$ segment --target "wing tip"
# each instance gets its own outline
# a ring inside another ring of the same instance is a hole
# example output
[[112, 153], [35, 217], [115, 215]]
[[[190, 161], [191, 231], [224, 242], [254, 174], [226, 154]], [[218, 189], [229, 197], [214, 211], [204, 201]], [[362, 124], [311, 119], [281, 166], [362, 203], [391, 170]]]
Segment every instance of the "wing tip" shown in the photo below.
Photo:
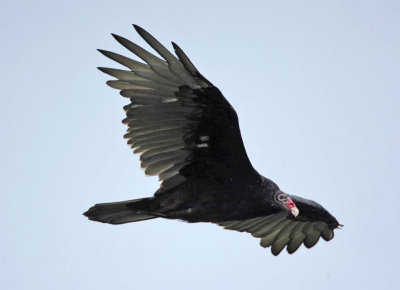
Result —
[[300, 244], [293, 248], [289, 248], [289, 246], [286, 246], [287, 253], [291, 255], [293, 254], [301, 247], [302, 243], [300, 243]]
[[111, 59], [113, 59], [113, 55], [116, 54], [112, 52], [107, 50], [101, 49], [97, 49], [97, 51], [101, 53], [103, 55]]
[[124, 42], [125, 43], [129, 43], [131, 42], [127, 39], [121, 36], [114, 33], [111, 33], [111, 34], [115, 40], [121, 44], [121, 45], [125, 46]]
[[174, 41], [171, 41], [171, 43], [173, 47], [175, 50], [180, 48], [179, 47]]
[[112, 37], [116, 39], [118, 42], [118, 38], [122, 38], [122, 37], [114, 33], [111, 33]]
[[141, 34], [141, 32], [145, 31], [143, 28], [136, 24], [132, 24], [132, 25], [136, 31], [137, 33]]

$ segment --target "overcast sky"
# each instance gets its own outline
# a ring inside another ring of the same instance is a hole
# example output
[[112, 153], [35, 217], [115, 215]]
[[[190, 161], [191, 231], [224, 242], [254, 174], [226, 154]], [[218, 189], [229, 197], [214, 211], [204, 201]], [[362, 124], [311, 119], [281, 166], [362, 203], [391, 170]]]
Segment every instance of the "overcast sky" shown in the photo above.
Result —
[[[0, 12], [0, 83], [0, 289], [98, 289], [255, 289], [390, 289], [399, 278], [400, 200], [399, 194], [400, 152], [400, 2], [395, 1], [99, 1], [21, 1], [2, 0]], [[283, 252], [276, 258], [248, 234], [228, 231], [211, 224], [187, 224], [179, 221], [157, 220], [114, 226], [89, 221], [80, 214], [95, 203], [130, 199], [153, 195], [158, 187], [157, 178], [145, 177], [135, 156], [122, 138], [126, 128], [120, 123], [124, 116], [122, 106], [128, 102], [104, 83], [110, 78], [95, 69], [99, 66], [120, 67], [97, 52], [98, 47], [131, 56], [109, 34], [116, 33], [144, 45], [132, 27], [132, 22], [142, 26], [169, 48], [171, 40], [179, 44], [202, 73], [219, 88], [238, 112], [243, 139], [250, 159], [257, 170], [274, 181], [286, 192], [312, 199], [324, 205], [344, 226], [329, 243], [321, 241], [311, 250], [301, 247], [293, 256]]]

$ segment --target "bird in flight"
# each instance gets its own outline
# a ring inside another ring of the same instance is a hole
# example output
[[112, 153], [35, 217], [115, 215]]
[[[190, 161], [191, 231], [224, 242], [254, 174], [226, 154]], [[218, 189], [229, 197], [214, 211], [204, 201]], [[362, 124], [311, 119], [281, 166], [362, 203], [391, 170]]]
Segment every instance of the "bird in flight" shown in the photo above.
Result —
[[127, 132], [124, 136], [134, 152], [140, 154], [141, 165], [146, 175], [157, 176], [161, 182], [160, 187], [152, 197], [117, 202], [96, 204], [83, 214], [91, 220], [111, 224], [121, 224], [159, 218], [183, 220], [190, 223], [203, 222], [214, 223], [227, 229], [250, 233], [260, 239], [261, 247], [271, 247], [272, 255], [277, 255], [286, 247], [287, 253], [292, 254], [303, 244], [308, 248], [314, 246], [321, 236], [326, 242], [334, 238], [334, 230], [342, 225], [329, 212], [316, 202], [283, 192], [275, 183], [259, 174], [253, 167], [246, 153], [240, 132], [237, 113], [218, 89], [199, 72], [179, 46], [172, 42], [176, 57], [150, 34], [139, 26], [133, 25], [137, 32], [162, 58], [151, 53], [134, 43], [118, 35], [113, 35], [118, 42], [142, 60], [143, 63], [106, 50], [99, 50], [102, 54], [124, 66], [127, 70], [100, 67], [99, 70], [115, 78], [107, 83], [110, 87], [120, 90], [120, 94], [131, 102], [124, 107], [127, 116], [122, 122], [128, 126]]

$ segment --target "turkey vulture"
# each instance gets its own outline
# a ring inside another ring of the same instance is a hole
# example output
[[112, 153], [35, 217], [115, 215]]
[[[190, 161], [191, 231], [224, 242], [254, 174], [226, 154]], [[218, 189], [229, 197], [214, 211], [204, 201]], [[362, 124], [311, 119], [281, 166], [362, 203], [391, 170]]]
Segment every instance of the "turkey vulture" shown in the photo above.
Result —
[[99, 50], [102, 54], [129, 69], [125, 70], [100, 67], [99, 70], [117, 79], [106, 82], [110, 87], [120, 90], [120, 94], [131, 101], [124, 108], [127, 117], [122, 122], [128, 126], [127, 132], [124, 136], [134, 152], [140, 154], [141, 167], [145, 170], [145, 175], [157, 175], [162, 184], [152, 197], [118, 202], [96, 204], [83, 214], [91, 220], [111, 224], [120, 224], [158, 218], [177, 219], [192, 223], [199, 222], [210, 222], [231, 230], [251, 233], [254, 237], [261, 238], [261, 247], [271, 247], [272, 254], [277, 255], [286, 247], [287, 252], [291, 254], [297, 250], [302, 243], [308, 248], [314, 246], [321, 236], [326, 242], [334, 238], [334, 229], [341, 226], [329, 212], [316, 202], [283, 192], [274, 182], [260, 175], [253, 167], [246, 153], [240, 132], [237, 114], [233, 108], [218, 89], [199, 72], [179, 46], [172, 42], [176, 57], [150, 34], [139, 26], [133, 25], [137, 32], [163, 59], [156, 56], [121, 36], [112, 34], [118, 42], [144, 61], [143, 63], [109, 51]]

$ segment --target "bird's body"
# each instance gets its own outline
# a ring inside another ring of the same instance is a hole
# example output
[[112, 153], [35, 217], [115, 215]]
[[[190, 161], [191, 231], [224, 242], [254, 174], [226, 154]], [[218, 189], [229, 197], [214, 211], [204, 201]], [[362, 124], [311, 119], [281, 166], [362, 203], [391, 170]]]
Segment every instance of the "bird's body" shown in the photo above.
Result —
[[241, 136], [236, 112], [218, 89], [200, 74], [180, 48], [173, 43], [178, 59], [174, 56], [153, 37], [140, 27], [134, 26], [138, 32], [166, 61], [155, 56], [133, 43], [121, 37], [113, 35], [119, 42], [147, 63], [141, 63], [108, 51], [100, 51], [106, 56], [128, 67], [130, 71], [105, 68], [98, 68], [102, 71], [119, 79], [107, 83], [112, 87], [121, 90], [121, 95], [130, 99], [131, 103], [124, 107], [127, 117], [123, 122], [128, 125], [128, 133], [124, 136], [136, 153], [140, 153], [141, 164], [147, 175], [158, 175], [162, 183], [153, 197], [114, 203], [97, 204], [84, 214], [92, 220], [114, 224], [138, 221], [160, 217], [183, 220], [189, 222], [212, 222], [229, 229], [251, 232], [253, 236], [260, 237], [262, 246], [271, 246], [273, 254], [277, 255], [286, 246], [289, 253], [294, 252], [303, 243], [308, 247], [313, 246], [321, 236], [326, 240], [333, 239], [333, 230], [339, 226], [338, 221], [317, 203], [283, 193], [275, 183], [259, 174], [252, 166], [246, 153]]
[[[264, 184], [264, 179], [260, 178], [254, 181], [254, 185], [245, 186], [240, 182], [232, 180], [225, 184], [220, 184], [216, 181], [212, 182], [208, 179], [201, 179], [191, 182], [186, 183], [171, 190], [164, 192], [157, 192], [152, 202], [152, 206], [149, 211], [157, 212], [168, 218], [184, 220], [190, 222], [219, 222], [233, 220], [239, 220], [256, 217], [267, 214], [273, 213], [280, 210], [272, 207], [268, 199], [273, 184]], [[271, 181], [265, 181], [267, 183]]]

